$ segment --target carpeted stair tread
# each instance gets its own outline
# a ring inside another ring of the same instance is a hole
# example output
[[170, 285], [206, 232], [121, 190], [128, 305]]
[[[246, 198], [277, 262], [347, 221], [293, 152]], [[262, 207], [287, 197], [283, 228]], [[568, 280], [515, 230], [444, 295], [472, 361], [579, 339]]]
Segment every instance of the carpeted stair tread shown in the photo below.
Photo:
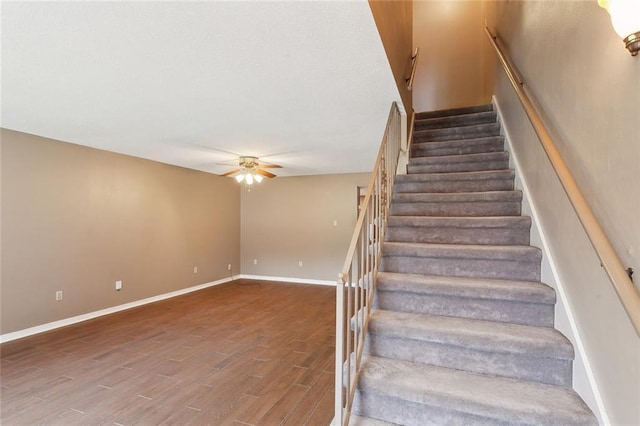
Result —
[[[494, 197], [485, 195], [493, 192], [459, 193], [433, 193], [429, 194], [415, 193], [394, 194], [390, 210], [390, 214], [394, 216], [447, 216], [470, 217], [497, 216], [519, 216], [521, 212], [521, 194], [517, 191], [503, 191], [504, 196]], [[413, 202], [410, 197], [416, 197]], [[472, 196], [479, 193], [478, 197]], [[443, 197], [435, 197], [439, 195]]]
[[497, 118], [497, 113], [494, 111], [482, 111], [484, 112], [469, 113], [469, 114], [427, 118], [419, 118], [415, 120], [414, 127], [415, 130], [422, 130], [449, 127], [490, 123], [495, 123]]
[[502, 228], [506, 227], [515, 228], [529, 228], [531, 225], [531, 219], [527, 216], [503, 216], [465, 217], [449, 217], [421, 216], [390, 216], [388, 220], [388, 227], [442, 227], [465, 228]]
[[446, 156], [468, 154], [494, 152], [504, 152], [504, 136], [492, 136], [490, 137], [484, 137], [461, 139], [433, 142], [426, 141], [422, 142], [418, 141], [414, 141], [411, 146], [411, 158], [418, 158], [428, 156]]
[[436, 315], [483, 320], [544, 327], [553, 327], [554, 317], [555, 290], [539, 282], [498, 279], [460, 277], [386, 272], [379, 272], [377, 280], [377, 290], [375, 300], [375, 308], [403, 312]]
[[[494, 216], [520, 216], [522, 206], [517, 198], [491, 199], [466, 200], [463, 198], [455, 198], [459, 193], [422, 194], [418, 193], [406, 193], [398, 195], [415, 195], [422, 198], [421, 195], [445, 195], [445, 198], [425, 197], [421, 200], [411, 201], [403, 201], [399, 198], [395, 199], [391, 206], [391, 215], [398, 216], [448, 216], [471, 217]], [[521, 194], [513, 192], [516, 196]]]
[[367, 417], [359, 416], [355, 415], [351, 415], [349, 421], [349, 426], [400, 426], [395, 423], [391, 423], [380, 420]]
[[457, 127], [451, 127], [438, 129], [418, 130], [413, 133], [414, 142], [421, 143], [432, 141], [436, 142], [465, 139], [473, 139], [483, 137], [500, 136], [500, 123], [484, 123], [486, 124], [465, 125]]
[[518, 260], [529, 260], [533, 258], [536, 260], [541, 260], [541, 254], [540, 249], [531, 246], [475, 245], [441, 244], [415, 243], [393, 242], [385, 242], [383, 248], [383, 256], [437, 257], [445, 258], [466, 259]]
[[573, 347], [563, 335], [551, 327], [542, 327], [473, 319], [400, 312], [375, 309], [370, 319], [365, 352], [370, 355], [428, 364], [474, 372], [562, 386], [571, 386], [572, 376]]
[[503, 216], [499, 217], [491, 216], [454, 217], [418, 216], [390, 216], [387, 224], [386, 241], [399, 242], [440, 243], [455, 244], [512, 245], [524, 245], [529, 244], [530, 240], [529, 232], [531, 224], [531, 218], [524, 216]]
[[388, 292], [394, 291], [411, 293], [415, 295], [440, 295], [464, 298], [485, 299], [524, 302], [542, 304], [556, 304], [556, 292], [550, 287], [539, 282], [462, 277], [426, 275], [380, 272], [377, 277], [377, 290]]
[[464, 154], [447, 156], [427, 157], [417, 157], [409, 160], [409, 165], [423, 166], [432, 165], [436, 165], [444, 163], [454, 163], [477, 162], [484, 162], [504, 160], [508, 160], [509, 156], [508, 152], [490, 152], [486, 153]]
[[540, 281], [540, 271], [541, 253], [539, 249], [531, 246], [475, 245], [390, 242], [385, 242], [383, 246], [381, 264], [381, 271], [433, 275], [446, 275], [503, 279], [534, 281]]
[[434, 203], [457, 202], [503, 202], [514, 201], [520, 203], [522, 200], [522, 192], [517, 190], [511, 190], [507, 191], [494, 191], [472, 192], [442, 193], [393, 193], [392, 198], [393, 202], [404, 203]]
[[446, 173], [431, 173], [411, 174], [401, 175], [396, 178], [396, 183], [410, 183], [419, 182], [442, 181], [450, 181], [454, 180], [465, 181], [476, 181], [496, 179], [513, 179], [515, 176], [515, 171], [511, 169], [506, 170], [500, 170], [480, 171], [468, 172]]
[[515, 174], [513, 170], [490, 170], [488, 171], [458, 172], [454, 173], [434, 173], [412, 174], [397, 176], [394, 188], [397, 193], [405, 192], [443, 193], [460, 192], [469, 192], [506, 191], [514, 189], [514, 178]]
[[559, 332], [553, 328], [522, 325], [470, 319], [399, 312], [376, 309], [372, 313], [369, 325], [370, 332], [374, 334], [382, 334], [416, 340], [426, 340], [442, 344], [464, 347], [483, 351], [506, 352], [561, 359], [572, 360], [574, 356], [573, 348], [570, 342]]
[[488, 153], [465, 154], [435, 157], [418, 157], [410, 160], [407, 168], [408, 174], [421, 173], [436, 173], [459, 172], [489, 170], [493, 170], [508, 169], [509, 163], [509, 155], [505, 152], [486, 152]]
[[431, 118], [451, 116], [472, 114], [476, 113], [489, 111], [493, 111], [494, 109], [492, 104], [484, 104], [482, 105], [470, 106], [464, 107], [445, 109], [439, 110], [422, 112], [416, 113], [416, 120], [428, 119]]
[[540, 425], [596, 425], [597, 420], [577, 394], [569, 388], [507, 378], [490, 376], [447, 368], [364, 355], [358, 382], [358, 395], [354, 405], [356, 413], [367, 411], [368, 415], [391, 422], [397, 422], [407, 426], [433, 424], [517, 424]]

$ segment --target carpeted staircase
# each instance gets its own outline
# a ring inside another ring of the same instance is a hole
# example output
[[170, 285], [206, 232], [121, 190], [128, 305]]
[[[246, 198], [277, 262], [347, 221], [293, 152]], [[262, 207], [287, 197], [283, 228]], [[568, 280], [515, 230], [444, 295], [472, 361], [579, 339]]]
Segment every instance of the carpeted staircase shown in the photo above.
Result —
[[408, 174], [397, 176], [377, 287], [376, 308], [372, 313], [351, 421], [351, 425], [475, 425], [479, 424], [578, 425], [598, 424], [595, 416], [572, 389], [573, 346], [554, 326], [555, 290], [540, 282], [541, 251], [529, 245], [530, 218], [521, 216], [522, 193], [514, 189], [514, 171], [509, 169], [509, 160], [492, 105], [474, 107], [417, 114]]

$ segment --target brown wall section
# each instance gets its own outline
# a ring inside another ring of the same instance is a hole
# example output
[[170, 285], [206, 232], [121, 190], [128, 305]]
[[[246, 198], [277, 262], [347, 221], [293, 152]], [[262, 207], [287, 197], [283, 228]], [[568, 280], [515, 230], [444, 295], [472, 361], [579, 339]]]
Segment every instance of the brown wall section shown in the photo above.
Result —
[[[265, 181], [250, 191], [242, 190], [242, 274], [335, 281], [343, 265], [356, 221], [357, 186], [367, 186], [370, 173], [287, 177]], [[254, 266], [253, 259], [258, 259], [258, 264]], [[303, 261], [303, 266], [299, 268], [298, 261]]]
[[[2, 334], [106, 308], [228, 277], [227, 264], [231, 263], [237, 275], [240, 264], [240, 191], [233, 180], [195, 171], [2, 129], [1, 137], [2, 185]], [[123, 290], [117, 293], [113, 287], [116, 280], [123, 280]], [[56, 290], [63, 290], [63, 301], [55, 301]]]
[[412, 15], [413, 1], [392, 1], [368, 0], [393, 73], [401, 97], [406, 111], [409, 116], [413, 110], [412, 93], [407, 89], [405, 81], [410, 71], [410, 60], [412, 53], [412, 46], [413, 26]]
[[493, 92], [493, 81], [495, 57], [489, 49], [489, 45], [484, 34], [484, 21], [485, 3], [474, 0], [454, 0], [416, 1], [413, 8], [413, 45], [420, 48], [420, 57], [414, 84], [413, 103], [416, 112], [436, 110], [489, 103]]

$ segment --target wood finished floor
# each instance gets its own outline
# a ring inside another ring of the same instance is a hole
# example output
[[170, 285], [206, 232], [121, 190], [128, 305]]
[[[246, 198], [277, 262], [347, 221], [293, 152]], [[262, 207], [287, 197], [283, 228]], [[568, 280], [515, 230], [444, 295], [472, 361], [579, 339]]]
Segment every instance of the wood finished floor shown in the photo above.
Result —
[[0, 423], [6, 426], [41, 425], [328, 425], [333, 417], [333, 377], [335, 340], [335, 288], [320, 286], [239, 280], [233, 282], [1, 345], [0, 399], [1, 405]]

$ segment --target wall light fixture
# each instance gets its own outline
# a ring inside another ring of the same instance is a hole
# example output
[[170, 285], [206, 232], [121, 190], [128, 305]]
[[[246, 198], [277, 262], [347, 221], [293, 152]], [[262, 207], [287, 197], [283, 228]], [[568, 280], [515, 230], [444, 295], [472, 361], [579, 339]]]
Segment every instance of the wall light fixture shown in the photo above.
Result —
[[632, 56], [636, 56], [640, 50], [640, 0], [598, 0], [598, 4], [603, 8], [607, 10], [611, 17], [613, 28], [622, 39]]

